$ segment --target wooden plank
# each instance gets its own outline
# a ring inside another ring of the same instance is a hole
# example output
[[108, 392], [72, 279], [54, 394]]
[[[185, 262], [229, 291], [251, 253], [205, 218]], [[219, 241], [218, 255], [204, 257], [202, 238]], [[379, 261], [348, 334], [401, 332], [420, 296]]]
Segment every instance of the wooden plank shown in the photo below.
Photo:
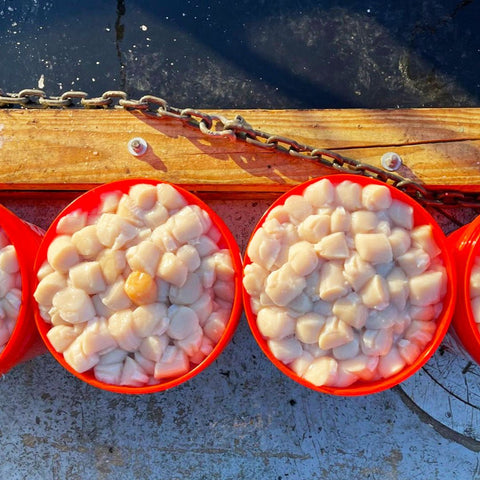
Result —
[[[0, 190], [9, 191], [83, 190], [94, 185], [122, 178], [150, 177], [170, 181], [200, 192], [236, 193], [241, 195], [277, 193], [313, 177], [333, 172], [314, 163], [226, 139], [206, 137], [196, 130], [172, 119], [153, 119], [140, 113], [121, 110], [0, 110]], [[475, 191], [480, 189], [480, 108], [457, 109], [354, 110], [220, 110], [214, 111], [232, 120], [239, 113], [255, 128], [274, 134], [291, 137], [302, 143], [321, 148], [328, 148], [355, 159], [379, 166], [382, 154], [393, 150], [402, 157], [404, 164], [399, 174], [439, 188], [449, 185]], [[136, 135], [144, 138], [150, 145], [145, 155], [136, 158], [127, 151], [127, 142]]]

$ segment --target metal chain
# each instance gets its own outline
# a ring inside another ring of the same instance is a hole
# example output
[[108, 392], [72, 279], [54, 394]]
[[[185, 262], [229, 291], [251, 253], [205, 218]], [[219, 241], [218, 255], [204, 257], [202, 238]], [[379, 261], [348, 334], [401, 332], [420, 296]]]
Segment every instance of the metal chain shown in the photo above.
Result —
[[59, 96], [47, 96], [44, 91], [35, 89], [25, 89], [15, 93], [6, 94], [0, 89], [0, 108], [120, 108], [128, 110], [141, 110], [147, 115], [159, 118], [173, 118], [184, 124], [197, 129], [205, 135], [213, 137], [226, 137], [233, 141], [239, 140], [263, 149], [281, 152], [331, 168], [341, 172], [359, 174], [380, 180], [401, 190], [427, 207], [441, 209], [458, 206], [475, 209], [480, 209], [480, 194], [473, 192], [466, 192], [452, 188], [440, 190], [430, 189], [420, 183], [403, 177], [397, 174], [372, 165], [349, 158], [330, 150], [317, 148], [299, 143], [293, 139], [268, 133], [254, 128], [238, 114], [234, 120], [229, 120], [220, 115], [210, 114], [189, 108], [182, 109], [171, 106], [162, 98], [151, 95], [142, 96], [139, 100], [129, 99], [125, 91], [106, 91], [101, 97], [89, 98], [87, 93], [80, 91], [68, 91]]

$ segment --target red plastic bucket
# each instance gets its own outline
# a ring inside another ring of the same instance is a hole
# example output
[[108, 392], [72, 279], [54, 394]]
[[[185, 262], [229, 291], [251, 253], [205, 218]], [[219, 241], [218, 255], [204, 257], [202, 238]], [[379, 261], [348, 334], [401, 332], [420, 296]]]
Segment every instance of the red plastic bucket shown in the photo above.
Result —
[[[217, 214], [207, 205], [196, 196], [180, 187], [169, 184], [177, 190], [189, 204], [198, 206], [206, 212], [220, 233], [219, 247], [229, 250], [234, 270], [234, 285], [235, 293], [230, 315], [220, 338], [206, 358], [197, 365], [193, 366], [187, 373], [161, 382], [157, 384], [141, 386], [125, 386], [109, 384], [96, 379], [91, 369], [81, 374], [73, 369], [65, 360], [63, 354], [57, 352], [46, 335], [52, 326], [42, 318], [37, 304], [35, 310], [36, 323], [42, 338], [50, 352], [61, 365], [76, 377], [93, 386], [110, 391], [127, 394], [140, 394], [151, 393], [168, 389], [176, 386], [197, 375], [211, 364], [218, 356], [230, 341], [238, 324], [241, 312], [241, 273], [242, 269], [241, 258], [237, 243], [229, 230]], [[39, 249], [35, 264], [35, 273], [43, 265], [47, 257], [47, 251], [50, 244], [57, 236], [57, 225], [62, 218], [71, 213], [79, 210], [83, 212], [91, 213], [97, 209], [105, 195], [113, 192], [128, 193], [132, 185], [141, 184], [158, 185], [166, 182], [147, 179], [131, 179], [109, 183], [90, 190], [75, 200], [62, 211], [54, 221], [47, 231]]]
[[33, 267], [36, 253], [41, 241], [43, 233], [41, 229], [22, 220], [6, 208], [0, 205], [0, 226], [15, 249], [17, 256], [22, 284], [21, 289], [21, 304], [15, 327], [4, 349], [0, 355], [0, 373], [5, 373], [17, 364], [43, 353], [45, 349], [39, 337], [34, 318], [34, 308], [32, 296], [35, 282], [34, 281]]
[[457, 300], [452, 320], [452, 327], [451, 332], [454, 340], [459, 340], [460, 344], [456, 341], [455, 345], [459, 350], [460, 354], [480, 364], [480, 336], [479, 325], [475, 322], [470, 295], [470, 280], [475, 260], [480, 254], [480, 244], [478, 241], [480, 234], [480, 215], [470, 223], [460, 228], [449, 235], [447, 242], [454, 257], [457, 270], [457, 287], [458, 293]]
[[[427, 224], [432, 226], [433, 235], [436, 242], [441, 251], [441, 257], [447, 273], [447, 291], [443, 299], [443, 307], [441, 313], [436, 319], [436, 329], [432, 337], [415, 361], [392, 376], [378, 380], [366, 381], [358, 380], [348, 387], [316, 386], [298, 375], [290, 368], [275, 357], [269, 348], [267, 341], [262, 335], [257, 325], [257, 317], [254, 313], [251, 306], [251, 298], [245, 288], [243, 292], [245, 309], [248, 322], [253, 335], [263, 352], [273, 364], [287, 376], [304, 386], [323, 393], [347, 396], [365, 395], [379, 392], [390, 388], [407, 379], [421, 368], [435, 352], [448, 330], [453, 312], [456, 295], [456, 275], [448, 245], [444, 234], [431, 215], [413, 199], [394, 187], [387, 185], [390, 191], [392, 199], [401, 201], [413, 208], [413, 218], [414, 226]], [[264, 223], [268, 214], [276, 207], [284, 204], [291, 195], [301, 195], [308, 186], [322, 179], [316, 178], [293, 188], [275, 201], [262, 217], [256, 226], [250, 239], [250, 243], [254, 234]], [[386, 185], [378, 181], [362, 176], [343, 174], [325, 176], [334, 186], [347, 180], [358, 184], [363, 187], [371, 184]], [[244, 268], [252, 262], [247, 253], [244, 255]], [[480, 339], [480, 334], [476, 331], [477, 335]]]

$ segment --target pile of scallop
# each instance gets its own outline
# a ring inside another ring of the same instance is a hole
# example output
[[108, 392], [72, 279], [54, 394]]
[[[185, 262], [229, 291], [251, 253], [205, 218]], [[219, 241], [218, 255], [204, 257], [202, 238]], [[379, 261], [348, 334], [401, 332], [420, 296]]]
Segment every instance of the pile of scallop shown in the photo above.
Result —
[[53, 347], [75, 371], [82, 373], [92, 369], [96, 379], [107, 384], [135, 387], [156, 384], [184, 374], [207, 357], [222, 336], [231, 312], [234, 295], [234, 271], [229, 250], [222, 248], [221, 234], [206, 211], [194, 204], [189, 204], [181, 193], [169, 184], [152, 185], [140, 183], [132, 186], [128, 193], [113, 192], [104, 196], [98, 208], [94, 212], [75, 211], [61, 218], [57, 225], [56, 236], [48, 247], [47, 260], [38, 271], [39, 282], [34, 295], [42, 318], [51, 325], [47, 337]]
[[22, 287], [22, 280], [15, 248], [10, 242], [4, 231], [0, 227], [0, 352], [3, 351], [11, 336], [16, 324], [21, 305]]
[[394, 198], [386, 186], [373, 183], [364, 186], [347, 180], [334, 185], [326, 178], [308, 185], [301, 195], [288, 195], [284, 203], [271, 209], [249, 242], [243, 282], [258, 329], [273, 356], [306, 381], [316, 386], [347, 387], [358, 381], [374, 381], [393, 376], [415, 361], [431, 340], [436, 330], [436, 319], [442, 310], [442, 300], [447, 290], [447, 276], [440, 253], [429, 224], [414, 226], [413, 207]]

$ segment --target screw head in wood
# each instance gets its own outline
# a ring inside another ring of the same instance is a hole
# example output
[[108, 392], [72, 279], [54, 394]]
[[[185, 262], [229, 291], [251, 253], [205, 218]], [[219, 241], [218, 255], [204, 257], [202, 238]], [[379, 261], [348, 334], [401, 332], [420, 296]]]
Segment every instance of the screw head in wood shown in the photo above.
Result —
[[134, 156], [139, 156], [143, 155], [146, 151], [148, 146], [147, 142], [142, 138], [140, 137], [136, 137], [131, 139], [128, 143], [127, 147], [130, 154]]
[[387, 152], [382, 156], [381, 161], [382, 167], [386, 170], [390, 171], [394, 171], [398, 170], [401, 166], [402, 164], [402, 160], [401, 158], [397, 153], [393, 152]]

